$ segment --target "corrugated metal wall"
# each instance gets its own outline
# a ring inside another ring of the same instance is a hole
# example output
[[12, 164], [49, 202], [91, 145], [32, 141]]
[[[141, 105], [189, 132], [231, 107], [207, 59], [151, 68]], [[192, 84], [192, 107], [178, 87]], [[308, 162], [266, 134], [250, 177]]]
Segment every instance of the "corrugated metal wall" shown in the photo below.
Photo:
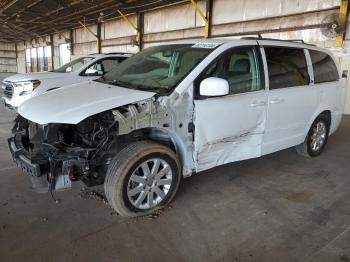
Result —
[[10, 43], [0, 42], [0, 72], [15, 72], [17, 71], [16, 56], [15, 44]]
[[[247, 1], [235, 0], [213, 0], [212, 25], [212, 36], [229, 36], [233, 34], [257, 31], [267, 31], [271, 30], [275, 33], [263, 35], [265, 36], [286, 39], [302, 39], [323, 46], [330, 47], [335, 43], [322, 35], [319, 29], [312, 29], [321, 23], [325, 16], [337, 12], [337, 8], [340, 4], [340, 0], [251, 0]], [[189, 1], [188, 3], [149, 11], [144, 13], [144, 33], [143, 40], [145, 48], [163, 41], [187, 38], [203, 38], [204, 23]], [[103, 53], [123, 51], [132, 52], [138, 52], [138, 47], [132, 45], [136, 33], [124, 20], [118, 19], [105, 22], [101, 27], [101, 48]], [[59, 55], [59, 45], [66, 42], [73, 36], [73, 57], [97, 52], [97, 40], [87, 29], [83, 28], [73, 29], [72, 35], [69, 31], [54, 35], [54, 66], [58, 67]], [[24, 49], [29, 47], [44, 44], [39, 41], [17, 44], [18, 54], [18, 72], [25, 72]], [[199, 8], [205, 12], [206, 6], [206, 1], [198, 1]], [[136, 15], [127, 16], [133, 24], [137, 26], [137, 19]], [[97, 33], [97, 26], [93, 25], [88, 27], [92, 32]], [[309, 29], [300, 30], [304, 27]]]

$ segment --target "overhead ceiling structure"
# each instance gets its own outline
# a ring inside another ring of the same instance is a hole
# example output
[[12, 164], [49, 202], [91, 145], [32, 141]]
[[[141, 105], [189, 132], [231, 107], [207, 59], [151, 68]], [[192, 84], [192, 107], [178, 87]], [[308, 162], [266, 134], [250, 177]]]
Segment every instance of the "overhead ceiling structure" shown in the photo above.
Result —
[[124, 14], [129, 14], [136, 13], [183, 2], [185, 0], [0, 0], [0, 39], [11, 42], [27, 40], [46, 35], [77, 27], [81, 27], [81, 22], [91, 24], [104, 21], [121, 16], [116, 12], [119, 8]]

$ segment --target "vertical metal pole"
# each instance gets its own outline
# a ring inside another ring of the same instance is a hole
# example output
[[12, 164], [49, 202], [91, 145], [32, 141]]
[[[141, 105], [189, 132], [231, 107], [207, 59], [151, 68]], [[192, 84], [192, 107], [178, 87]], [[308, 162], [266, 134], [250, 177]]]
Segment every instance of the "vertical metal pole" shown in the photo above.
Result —
[[53, 71], [55, 67], [54, 66], [54, 57], [55, 53], [54, 48], [54, 38], [52, 34], [50, 34], [50, 38], [51, 52], [51, 59], [52, 65], [52, 69]]
[[[346, 23], [348, 11], [348, 0], [341, 0], [341, 3], [339, 13], [339, 25], [337, 25], [341, 28], [345, 28], [346, 30]], [[336, 47], [342, 47], [344, 42], [345, 33], [345, 29], [344, 32], [337, 35], [336, 40]]]
[[15, 50], [16, 64], [16, 70], [18, 73], [18, 50], [17, 43], [15, 43]]
[[209, 36], [209, 21], [205, 14], [201, 11], [195, 0], [190, 0], [193, 6], [203, 21], [205, 25], [204, 28], [204, 38], [208, 38]]
[[138, 13], [137, 14], [137, 27], [138, 29], [137, 40], [139, 47], [139, 51], [142, 51], [143, 47], [143, 43], [144, 27], [144, 13], [140, 13], [142, 12]]
[[69, 38], [70, 42], [70, 51], [72, 57], [74, 54], [74, 31], [72, 28], [70, 31], [70, 40]]
[[212, 16], [213, 4], [213, 0], [206, 0], [206, 17], [208, 22], [207, 27], [208, 27], [207, 30], [207, 35], [209, 39], [212, 35]]
[[96, 39], [97, 37], [97, 51], [100, 55], [102, 50], [101, 43], [101, 23], [99, 23], [101, 22], [97, 23], [97, 34]]
[[40, 72], [39, 65], [38, 49], [38, 48], [39, 47], [35, 47], [36, 57], [36, 59], [37, 63], [36, 61], [37, 67], [37, 72]]

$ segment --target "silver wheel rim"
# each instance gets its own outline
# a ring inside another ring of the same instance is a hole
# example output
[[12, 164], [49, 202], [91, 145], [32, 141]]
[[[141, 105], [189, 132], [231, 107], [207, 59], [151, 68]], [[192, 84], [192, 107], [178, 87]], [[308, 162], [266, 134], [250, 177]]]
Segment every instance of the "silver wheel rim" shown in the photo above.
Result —
[[323, 146], [325, 142], [327, 134], [327, 130], [326, 125], [324, 122], [318, 122], [313, 128], [313, 132], [311, 136], [310, 146], [313, 151], [319, 151]]
[[138, 166], [133, 172], [129, 179], [127, 189], [127, 194], [129, 200], [133, 206], [139, 209], [149, 209], [157, 205], [166, 197], [169, 192], [170, 188], [172, 184], [172, 172], [171, 168], [168, 163], [164, 160], [159, 158], [154, 158], [145, 161]]

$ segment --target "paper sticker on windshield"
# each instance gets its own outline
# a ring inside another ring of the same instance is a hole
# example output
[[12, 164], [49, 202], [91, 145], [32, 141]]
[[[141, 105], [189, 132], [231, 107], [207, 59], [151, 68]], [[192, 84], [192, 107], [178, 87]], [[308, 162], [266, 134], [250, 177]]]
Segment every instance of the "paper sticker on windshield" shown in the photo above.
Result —
[[220, 45], [219, 43], [211, 43], [199, 42], [201, 43], [197, 43], [192, 46], [192, 48], [202, 48], [213, 49]]

